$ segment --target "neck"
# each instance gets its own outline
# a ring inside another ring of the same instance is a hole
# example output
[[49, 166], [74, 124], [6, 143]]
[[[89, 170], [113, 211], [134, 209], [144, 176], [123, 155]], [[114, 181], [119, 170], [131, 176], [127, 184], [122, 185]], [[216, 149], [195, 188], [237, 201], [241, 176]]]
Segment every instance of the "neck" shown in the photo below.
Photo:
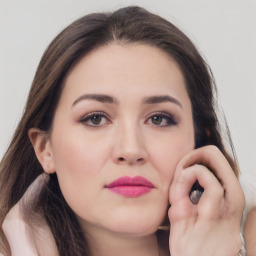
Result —
[[130, 256], [138, 255], [139, 256], [158, 256], [158, 248], [156, 235], [154, 234], [143, 236], [135, 236], [125, 235], [117, 233], [112, 233], [105, 231], [101, 230], [100, 232], [89, 232], [87, 239], [91, 252], [93, 256], [111, 256], [115, 255]]

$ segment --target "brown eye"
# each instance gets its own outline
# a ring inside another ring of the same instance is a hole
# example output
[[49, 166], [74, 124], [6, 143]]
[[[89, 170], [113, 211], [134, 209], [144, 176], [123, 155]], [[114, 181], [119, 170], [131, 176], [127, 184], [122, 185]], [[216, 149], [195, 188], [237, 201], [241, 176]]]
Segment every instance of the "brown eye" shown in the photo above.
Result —
[[158, 113], [153, 115], [145, 122], [154, 126], [161, 127], [167, 127], [172, 126], [177, 124], [177, 123], [173, 117], [172, 115], [164, 113]]
[[160, 125], [162, 122], [163, 118], [160, 116], [154, 116], [151, 118], [151, 122], [156, 125]]
[[91, 113], [83, 117], [80, 121], [82, 123], [87, 126], [94, 127], [100, 127], [108, 123], [110, 123], [110, 121], [107, 116], [103, 113], [99, 112], [101, 113]]
[[95, 125], [99, 125], [101, 123], [102, 119], [102, 117], [98, 115], [94, 116], [93, 115], [90, 119], [91, 123]]

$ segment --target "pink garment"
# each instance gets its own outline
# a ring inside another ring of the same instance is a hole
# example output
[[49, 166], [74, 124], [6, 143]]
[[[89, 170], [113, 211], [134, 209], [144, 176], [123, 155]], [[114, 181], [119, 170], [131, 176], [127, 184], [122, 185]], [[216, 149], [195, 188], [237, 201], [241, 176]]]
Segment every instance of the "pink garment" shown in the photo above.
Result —
[[[59, 256], [55, 242], [52, 234], [45, 220], [41, 217], [36, 226], [29, 224], [24, 220], [23, 213], [21, 205], [24, 204], [29, 206], [33, 201], [38, 196], [42, 189], [46, 184], [48, 178], [47, 175], [42, 174], [31, 184], [29, 188], [25, 193], [21, 200], [13, 207], [7, 215], [4, 221], [3, 226], [3, 230], [11, 249], [11, 256]], [[0, 256], [5, 256], [1, 254], [0, 254]]]

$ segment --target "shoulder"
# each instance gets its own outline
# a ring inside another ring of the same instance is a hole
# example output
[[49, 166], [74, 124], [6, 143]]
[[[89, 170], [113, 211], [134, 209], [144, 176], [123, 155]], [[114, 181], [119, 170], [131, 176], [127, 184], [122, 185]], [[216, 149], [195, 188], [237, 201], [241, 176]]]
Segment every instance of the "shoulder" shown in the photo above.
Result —
[[247, 252], [247, 255], [250, 256], [256, 255], [256, 207], [255, 207], [251, 209], [248, 214], [245, 223], [244, 232], [245, 244]]
[[256, 170], [253, 174], [253, 172], [244, 172], [240, 175], [239, 179], [244, 193], [245, 199], [245, 205], [244, 214], [243, 225], [247, 215], [251, 210], [252, 209], [256, 207]]
[[33, 223], [27, 216], [29, 212], [23, 209], [29, 209], [31, 204], [32, 206], [34, 200], [37, 200], [38, 193], [45, 184], [43, 176], [39, 176], [35, 181], [29, 188], [25, 193], [21, 199], [9, 212], [6, 216], [2, 226], [3, 231], [10, 247], [12, 256], [28, 255], [39, 256], [39, 255], [46, 256], [58, 256], [58, 252], [55, 240], [43, 216], [37, 216], [37, 220], [33, 218]]

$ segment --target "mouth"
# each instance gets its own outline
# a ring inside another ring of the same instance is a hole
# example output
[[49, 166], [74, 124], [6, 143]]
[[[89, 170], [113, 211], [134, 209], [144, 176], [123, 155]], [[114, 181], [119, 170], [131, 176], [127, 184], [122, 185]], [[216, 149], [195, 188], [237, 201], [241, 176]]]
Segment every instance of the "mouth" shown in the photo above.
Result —
[[132, 177], [126, 176], [119, 178], [111, 183], [105, 186], [105, 188], [109, 189], [110, 191], [123, 196], [128, 197], [132, 197], [132, 198], [141, 196], [150, 192], [154, 187], [154, 185], [149, 181], [143, 177], [139, 176]]

